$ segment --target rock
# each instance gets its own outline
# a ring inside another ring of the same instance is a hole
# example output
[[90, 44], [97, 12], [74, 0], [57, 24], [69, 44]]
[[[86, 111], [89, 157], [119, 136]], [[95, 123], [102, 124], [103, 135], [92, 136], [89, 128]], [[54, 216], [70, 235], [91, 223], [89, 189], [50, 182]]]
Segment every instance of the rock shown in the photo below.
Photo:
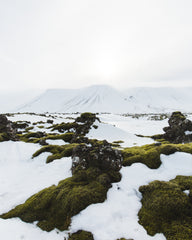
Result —
[[45, 139], [40, 139], [39, 144], [43, 146], [48, 145], [48, 144]]
[[15, 141], [19, 139], [18, 138], [16, 134], [17, 133], [17, 129], [14, 127], [14, 123], [8, 120], [6, 116], [1, 114], [0, 117], [0, 127], [1, 141], [11, 140]]
[[53, 120], [48, 119], [47, 122], [47, 123], [52, 124], [53, 124]]
[[88, 169], [90, 167], [95, 167], [102, 171], [102, 172], [113, 171], [119, 171], [121, 168], [121, 164], [123, 159], [120, 151], [112, 148], [110, 144], [106, 141], [105, 140], [101, 142], [96, 142], [90, 146], [84, 145], [80, 145], [73, 149], [72, 158], [72, 173], [76, 172], [76, 171]]
[[177, 111], [178, 112], [173, 112], [169, 120], [168, 119], [169, 126], [164, 128], [163, 131], [164, 129], [165, 134], [163, 134], [163, 138], [173, 143], [184, 143], [191, 142], [192, 140], [192, 122], [185, 117], [181, 112]]

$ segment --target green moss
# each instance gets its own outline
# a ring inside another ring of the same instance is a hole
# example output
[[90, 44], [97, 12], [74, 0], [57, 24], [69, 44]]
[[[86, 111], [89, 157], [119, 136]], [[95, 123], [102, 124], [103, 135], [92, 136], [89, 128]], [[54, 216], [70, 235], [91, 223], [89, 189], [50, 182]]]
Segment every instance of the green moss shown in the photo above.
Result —
[[192, 239], [192, 202], [189, 195], [188, 197], [183, 191], [185, 190], [192, 189], [192, 177], [181, 176], [177, 176], [176, 178], [168, 182], [160, 181], [152, 181], [149, 185], [145, 186], [141, 186], [139, 189], [143, 196], [142, 201], [142, 207], [139, 212], [139, 223], [144, 226], [147, 231], [149, 235], [154, 235], [157, 233], [163, 233], [167, 240], [179, 240], [183, 239], [187, 240]]
[[138, 147], [139, 146], [129, 148], [125, 148], [122, 152], [123, 156], [123, 166], [129, 166], [133, 164], [133, 163], [137, 163], [139, 162], [144, 164], [150, 168], [154, 169], [159, 167], [161, 165], [160, 154], [170, 155], [178, 151], [179, 152], [183, 152], [192, 153], [192, 143], [180, 144], [168, 144], [164, 143], [166, 144], [161, 144], [160, 146], [155, 144], [146, 145]]
[[42, 140], [48, 140], [46, 139], [56, 140], [60, 139], [65, 141], [66, 142], [71, 142], [72, 139], [74, 135], [75, 134], [71, 132], [62, 134], [47, 134], [43, 133], [44, 137], [41, 136], [43, 135], [39, 135], [35, 132], [27, 132], [29, 133], [22, 134], [18, 134], [19, 137], [21, 141], [32, 143], [38, 143]]
[[51, 140], [61, 139], [65, 141], [66, 142], [70, 142], [72, 139], [74, 135], [74, 133], [70, 132], [68, 133], [60, 134], [56, 134], [52, 135], [50, 134], [45, 137], [45, 139], [53, 139]]
[[180, 150], [178, 146], [173, 144], [164, 144], [160, 146], [159, 149], [161, 154], [169, 155], [174, 153]]
[[8, 133], [0, 133], [0, 142], [7, 141], [9, 140], [9, 138], [7, 134]]
[[44, 125], [39, 125], [41, 126], [36, 126], [41, 129], [44, 128]]
[[43, 135], [45, 134], [41, 132], [27, 132], [29, 133], [22, 134], [18, 134], [19, 137], [21, 141], [32, 143], [37, 143], [42, 139], [44, 139]]
[[53, 127], [48, 127], [53, 129], [51, 130], [53, 131], [57, 130], [62, 133], [63, 133], [67, 131], [72, 132], [76, 131], [74, 130], [78, 128], [78, 124], [76, 122], [68, 123], [64, 123], [64, 122], [60, 124], [53, 125]]
[[88, 232], [80, 230], [75, 233], [71, 234], [70, 233], [68, 240], [94, 240], [93, 236], [91, 232]]
[[63, 157], [68, 157], [72, 155], [72, 152], [73, 148], [77, 146], [79, 144], [67, 144], [65, 145], [60, 146], [58, 145], [48, 145], [44, 146], [35, 152], [32, 157], [34, 157], [33, 158], [38, 156], [42, 153], [45, 152], [49, 152], [53, 154], [49, 156], [48, 155], [46, 162], [49, 163], [56, 159], [61, 159]]
[[121, 143], [124, 143], [124, 141], [120, 140], [118, 141], [113, 141], [112, 144], [113, 147], [121, 147]]
[[17, 206], [16, 208], [5, 214], [0, 217], [6, 219], [16, 217], [22, 218], [21, 219], [26, 222], [31, 222], [38, 221], [38, 226], [47, 231], [57, 228], [60, 230], [64, 230], [68, 228], [71, 220], [71, 217], [77, 214], [89, 205], [93, 203], [104, 202], [108, 188], [104, 186], [96, 180], [89, 181], [87, 177], [87, 171], [82, 171], [72, 177], [59, 182], [58, 186], [52, 186], [43, 190], [29, 198], [25, 203]]
[[177, 118], [183, 120], [187, 119], [186, 118], [180, 111], [176, 111], [172, 113], [171, 117], [173, 118]]
[[154, 169], [159, 167], [161, 163], [160, 158], [160, 153], [158, 150], [159, 148], [153, 144], [151, 145], [146, 145], [139, 147], [137, 147], [127, 148], [122, 151], [123, 157], [123, 165], [126, 166], [130, 166], [131, 164], [140, 162], [146, 165], [150, 168]]
[[32, 126], [27, 128], [26, 127], [25, 131], [29, 131], [33, 129], [35, 127]]
[[86, 113], [82, 113], [78, 118], [77, 116], [76, 122], [83, 122], [84, 123], [90, 120], [95, 120], [96, 116], [96, 114], [89, 112], [84, 112]]

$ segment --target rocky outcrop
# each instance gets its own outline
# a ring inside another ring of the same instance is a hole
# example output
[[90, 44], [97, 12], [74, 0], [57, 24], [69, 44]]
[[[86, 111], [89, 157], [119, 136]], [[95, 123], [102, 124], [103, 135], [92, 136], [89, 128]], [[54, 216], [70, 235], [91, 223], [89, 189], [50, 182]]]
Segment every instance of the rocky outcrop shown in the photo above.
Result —
[[9, 121], [5, 115], [0, 115], [0, 137], [1, 141], [6, 141], [11, 140], [15, 141], [19, 139], [18, 138], [16, 134], [17, 133], [17, 129], [15, 127], [13, 122]]
[[169, 120], [168, 119], [169, 126], [164, 128], [165, 134], [163, 134], [163, 138], [173, 143], [184, 143], [191, 142], [192, 140], [192, 122], [188, 119], [180, 112], [173, 112]]
[[121, 168], [123, 159], [120, 151], [116, 149], [113, 149], [109, 143], [105, 140], [100, 142], [98, 140], [94, 143], [90, 144], [90, 146], [84, 145], [79, 145], [75, 148], [73, 149], [72, 158], [72, 172], [73, 174], [79, 172], [77, 171], [85, 170], [90, 168], [94, 168], [101, 173], [105, 173], [100, 180], [102, 183], [106, 182], [106, 186], [112, 182], [116, 181], [120, 181], [121, 175], [120, 177], [119, 171]]

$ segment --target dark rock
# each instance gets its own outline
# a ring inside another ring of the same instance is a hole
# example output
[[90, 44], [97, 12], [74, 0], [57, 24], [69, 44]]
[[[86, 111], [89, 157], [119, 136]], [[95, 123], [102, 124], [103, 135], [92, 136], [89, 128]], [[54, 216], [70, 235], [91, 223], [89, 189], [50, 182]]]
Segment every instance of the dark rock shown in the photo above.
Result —
[[155, 145], [156, 146], [160, 146], [163, 145], [159, 142], [156, 142]]
[[53, 124], [53, 120], [48, 119], [47, 122], [48, 123]]
[[119, 171], [121, 167], [122, 159], [123, 161], [122, 156], [120, 151], [112, 148], [110, 144], [106, 141], [105, 140], [101, 142], [95, 142], [93, 145], [89, 146], [84, 145], [80, 145], [73, 149], [72, 158], [72, 173], [76, 172], [76, 171], [88, 169], [90, 167], [95, 167], [105, 172], [110, 171]]
[[164, 139], [174, 143], [182, 143], [191, 142], [192, 140], [192, 133], [190, 134], [186, 134], [186, 130], [187, 131], [190, 133], [192, 130], [192, 122], [185, 117], [181, 112], [173, 112], [169, 120], [168, 119], [169, 126], [164, 128], [163, 129], [165, 133], [163, 136]]
[[48, 145], [48, 144], [45, 139], [40, 139], [39, 144], [43, 146]]
[[6, 116], [4, 115], [0, 115], [0, 133], [4, 135], [1, 136], [3, 136], [1, 140], [3, 141], [7, 140], [11, 140], [15, 141], [19, 139], [18, 138], [16, 134], [17, 133], [17, 129], [14, 127], [14, 123], [8, 120]]

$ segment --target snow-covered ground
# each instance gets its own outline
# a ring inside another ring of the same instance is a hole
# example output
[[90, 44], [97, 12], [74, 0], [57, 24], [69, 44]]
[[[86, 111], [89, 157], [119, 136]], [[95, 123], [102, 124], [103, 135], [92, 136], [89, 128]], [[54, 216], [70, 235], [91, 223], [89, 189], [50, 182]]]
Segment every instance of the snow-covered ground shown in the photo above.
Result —
[[163, 180], [167, 181], [176, 177], [176, 175], [184, 175], [188, 176], [192, 175], [192, 155], [190, 154], [178, 152], [169, 156], [161, 155], [162, 164], [159, 169], [153, 170], [140, 163], [136, 163], [129, 167], [124, 167], [121, 169], [122, 179], [119, 183], [114, 183], [112, 188], [108, 192], [107, 199], [104, 203], [92, 204], [72, 219], [71, 231], [75, 231], [82, 229], [93, 232], [95, 240], [114, 240], [122, 237], [127, 238], [131, 238], [135, 240], [163, 240], [166, 238], [161, 234], [157, 234], [153, 237], [149, 236], [144, 229], [138, 222], [138, 218], [137, 214], [141, 206], [140, 200], [142, 195], [138, 191], [139, 186], [145, 185], [154, 180]]
[[[192, 155], [184, 153], [176, 153], [169, 156], [161, 155], [161, 159], [163, 163], [159, 169], [152, 170], [140, 163], [136, 163], [129, 167], [124, 167], [121, 169], [122, 179], [119, 183], [114, 183], [112, 188], [108, 192], [107, 199], [104, 203], [94, 204], [88, 207], [79, 214], [73, 217], [70, 231], [73, 232], [79, 229], [89, 230], [94, 234], [95, 240], [115, 240], [121, 237], [146, 240], [150, 239], [159, 240], [165, 239], [163, 235], [159, 234], [153, 237], [148, 236], [144, 228], [137, 223], [138, 219], [137, 214], [141, 206], [140, 202], [141, 196], [138, 190], [139, 186], [146, 184], [153, 180], [168, 180], [173, 178], [177, 175], [192, 175]], [[1, 154], [0, 161], [1, 166], [0, 171], [0, 214], [6, 212], [19, 204], [23, 203], [28, 197], [46, 187], [56, 184], [61, 180], [71, 176], [71, 158], [63, 158], [48, 164], [44, 163], [49, 153], [44, 153], [32, 160], [32, 154], [41, 147], [39, 144], [9, 141], [0, 143], [0, 150]], [[92, 128], [88, 136], [92, 138], [105, 139], [111, 141], [124, 140], [123, 146], [127, 146], [140, 145], [153, 142], [150, 138], [145, 138], [137, 137], [135, 134], [149, 135], [162, 133], [162, 128], [168, 125], [167, 120], [159, 121], [150, 120], [146, 117], [136, 119], [119, 115], [109, 114], [99, 115], [102, 123], [96, 122], [98, 129]], [[0, 235], [3, 240], [32, 240], [36, 239], [41, 240], [63, 240], [67, 233], [54, 230], [48, 233], [41, 230], [35, 224], [30, 224], [23, 222], [19, 219], [12, 219], [6, 220], [0, 219]], [[49, 117], [38, 116], [25, 114], [23, 115], [18, 114], [8, 118], [13, 121], [22, 120], [33, 122], [42, 121], [46, 122]], [[67, 118], [76, 117], [78, 115], [65, 115], [55, 114], [54, 122], [59, 123], [63, 121], [73, 121]], [[62, 144], [61, 140], [47, 140], [51, 143]], [[39, 130], [44, 132], [44, 129]]]

